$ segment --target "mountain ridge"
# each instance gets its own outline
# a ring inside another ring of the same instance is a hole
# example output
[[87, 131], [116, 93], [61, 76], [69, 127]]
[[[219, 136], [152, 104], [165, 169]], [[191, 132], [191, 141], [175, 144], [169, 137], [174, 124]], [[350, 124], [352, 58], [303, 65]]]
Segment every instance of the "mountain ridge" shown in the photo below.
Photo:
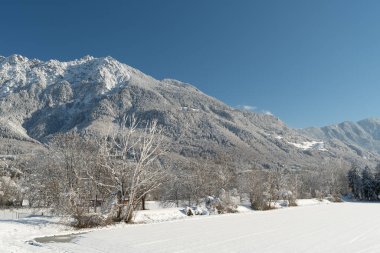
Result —
[[342, 140], [331, 140], [327, 138], [317, 138], [318, 130], [312, 131], [291, 129], [284, 122], [272, 115], [236, 109], [202, 92], [194, 86], [174, 79], [157, 80], [150, 76], [111, 57], [97, 58], [86, 56], [74, 61], [62, 62], [56, 60], [42, 61], [17, 55], [6, 57], [0, 57], [0, 134], [4, 139], [11, 140], [15, 139], [36, 144], [46, 143], [58, 133], [76, 131], [86, 134], [102, 135], [117, 126], [117, 121], [122, 115], [134, 113], [142, 122], [155, 118], [163, 129], [165, 140], [169, 145], [168, 163], [202, 158], [219, 159], [227, 156], [234, 161], [235, 166], [244, 169], [255, 167], [264, 168], [288, 167], [292, 169], [321, 167], [321, 162], [327, 166], [335, 166], [343, 160], [348, 163], [373, 164], [379, 160], [379, 154], [370, 152], [363, 148], [358, 152]]
[[303, 133], [307, 134], [312, 137], [317, 138], [324, 140], [331, 138], [337, 139], [349, 145], [358, 152], [361, 153], [366, 149], [372, 152], [380, 153], [380, 118], [374, 117], [369, 118], [360, 120], [356, 122], [352, 121], [345, 121], [341, 123], [322, 127], [317, 127], [302, 129]]

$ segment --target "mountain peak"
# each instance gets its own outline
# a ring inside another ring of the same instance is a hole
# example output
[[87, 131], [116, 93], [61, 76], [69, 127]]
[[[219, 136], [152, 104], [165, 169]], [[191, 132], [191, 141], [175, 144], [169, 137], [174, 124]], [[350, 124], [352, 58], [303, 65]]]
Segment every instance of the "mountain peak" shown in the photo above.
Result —
[[361, 123], [373, 123], [380, 124], [380, 118], [378, 117], [371, 117], [369, 118], [368, 118], [358, 121], [359, 125]]
[[126, 65], [119, 62], [111, 57], [97, 58], [88, 55], [76, 60], [66, 62], [62, 62], [57, 60], [41, 61], [37, 60], [29, 61], [29, 59], [20, 55], [12, 55], [2, 59], [0, 62], [0, 95], [3, 96], [19, 89], [26, 89], [33, 84], [37, 83], [45, 87], [64, 81], [66, 81], [73, 86], [80, 86], [84, 83], [92, 83], [95, 85], [102, 85], [105, 90], [111, 90], [116, 87], [122, 87], [126, 85], [131, 76], [131, 68]]
[[92, 56], [90, 55], [86, 55], [84, 56], [78, 60], [82, 61], [88, 61], [96, 59]]
[[10, 63], [10, 64], [14, 64], [26, 62], [29, 60], [27, 57], [26, 57], [18, 54], [14, 54], [7, 57], [1, 56], [0, 55], [0, 60], [6, 61]]

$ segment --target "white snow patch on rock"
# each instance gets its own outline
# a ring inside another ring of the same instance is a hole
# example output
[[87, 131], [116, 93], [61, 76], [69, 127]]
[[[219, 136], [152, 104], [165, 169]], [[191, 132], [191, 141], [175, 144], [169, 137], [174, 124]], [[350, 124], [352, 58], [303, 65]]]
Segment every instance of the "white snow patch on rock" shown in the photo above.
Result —
[[103, 83], [105, 90], [111, 90], [116, 87], [124, 87], [130, 79], [130, 68], [126, 65], [119, 62], [110, 57], [100, 58], [96, 58], [89, 56], [84, 57], [78, 60], [66, 62], [61, 62], [56, 60], [52, 60], [45, 62], [37, 60], [29, 60], [28, 58], [16, 55], [4, 58], [0, 63], [0, 95], [4, 96], [11, 93], [15, 90], [20, 88], [24, 88], [37, 83], [45, 87], [64, 80], [75, 86], [85, 82], [92, 82], [95, 84]]
[[322, 141], [305, 141], [300, 143], [288, 142], [288, 143], [298, 148], [303, 150], [307, 150], [314, 149], [322, 151], [327, 151], [324, 146], [324, 142]]

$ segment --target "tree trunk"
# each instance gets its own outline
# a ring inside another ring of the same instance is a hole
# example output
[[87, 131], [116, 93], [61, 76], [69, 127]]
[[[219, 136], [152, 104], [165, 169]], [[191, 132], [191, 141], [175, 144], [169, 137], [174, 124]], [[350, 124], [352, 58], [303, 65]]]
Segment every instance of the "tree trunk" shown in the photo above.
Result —
[[122, 196], [121, 191], [118, 191], [117, 196], [117, 211], [116, 216], [114, 220], [117, 221], [121, 221], [121, 219], [122, 207], [124, 203], [122, 203]]
[[97, 213], [97, 193], [95, 196], [94, 210], [95, 213]]
[[145, 194], [143, 197], [142, 195], [141, 202], [141, 206], [142, 210], [146, 210], [145, 204], [146, 196]]

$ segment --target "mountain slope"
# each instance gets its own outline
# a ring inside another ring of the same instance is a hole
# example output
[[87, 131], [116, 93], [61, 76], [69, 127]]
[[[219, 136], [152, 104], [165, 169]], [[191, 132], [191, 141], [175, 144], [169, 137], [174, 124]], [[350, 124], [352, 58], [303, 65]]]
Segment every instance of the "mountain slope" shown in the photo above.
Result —
[[339, 141], [345, 144], [351, 148], [351, 149], [363, 157], [367, 150], [375, 153], [380, 154], [380, 118], [370, 118], [355, 122], [345, 122], [335, 125], [328, 126], [319, 128], [308, 128], [303, 130], [303, 133], [313, 138], [317, 138], [323, 140], [334, 139]]
[[169, 150], [166, 162], [171, 163], [192, 159], [204, 158], [233, 160], [237, 168], [244, 169], [255, 167], [267, 168], [284, 167], [297, 169], [302, 168], [316, 168], [322, 166], [334, 166], [342, 161], [362, 163], [374, 163], [379, 156], [365, 151], [358, 153], [341, 141], [333, 141], [288, 128], [284, 123], [274, 116], [235, 109], [203, 93], [193, 86], [179, 81], [169, 79], [157, 80], [141, 72], [110, 57], [100, 58], [86, 57], [69, 62], [30, 60], [18, 54], [8, 57], [0, 57], [0, 134], [7, 140], [17, 140], [35, 145], [48, 142], [51, 137], [60, 132], [78, 131], [84, 134], [103, 135], [113, 129], [122, 115], [134, 113], [142, 122], [156, 118], [164, 133]]

